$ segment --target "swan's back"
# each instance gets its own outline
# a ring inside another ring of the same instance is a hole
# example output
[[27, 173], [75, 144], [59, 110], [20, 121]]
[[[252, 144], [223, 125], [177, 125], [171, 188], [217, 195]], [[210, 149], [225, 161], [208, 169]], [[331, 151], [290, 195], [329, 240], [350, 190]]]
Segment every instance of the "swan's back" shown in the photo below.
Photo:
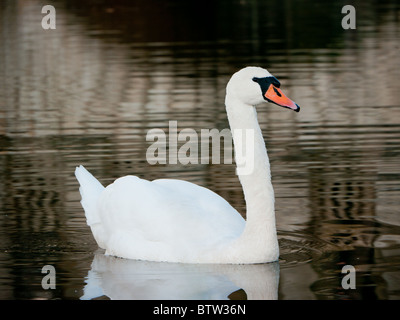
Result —
[[186, 181], [169, 179], [155, 180], [151, 182], [134, 176], [126, 176], [118, 179], [104, 190], [98, 200], [98, 210], [104, 232], [100, 242], [104, 243], [108, 254], [128, 258], [157, 261], [177, 261], [201, 259], [201, 255], [223, 244], [240, 236], [245, 226], [245, 221], [237, 211], [229, 205], [227, 201], [215, 193], [207, 189]]

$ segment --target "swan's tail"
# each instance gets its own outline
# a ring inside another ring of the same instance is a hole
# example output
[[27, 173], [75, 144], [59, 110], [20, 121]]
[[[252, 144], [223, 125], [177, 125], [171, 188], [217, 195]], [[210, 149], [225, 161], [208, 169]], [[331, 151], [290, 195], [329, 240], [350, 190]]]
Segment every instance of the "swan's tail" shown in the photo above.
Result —
[[97, 207], [97, 201], [100, 195], [104, 189], [103, 185], [90, 173], [81, 165], [75, 169], [75, 175], [77, 179], [80, 184], [79, 190], [82, 198], [81, 203], [86, 215], [87, 223], [90, 226], [97, 223], [101, 222], [98, 212]]

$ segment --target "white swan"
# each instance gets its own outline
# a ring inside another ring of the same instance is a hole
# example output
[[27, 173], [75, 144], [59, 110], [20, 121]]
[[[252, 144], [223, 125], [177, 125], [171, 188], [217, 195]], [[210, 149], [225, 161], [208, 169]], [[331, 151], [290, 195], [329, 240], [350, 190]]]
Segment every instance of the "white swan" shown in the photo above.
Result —
[[258, 67], [248, 67], [234, 73], [227, 86], [225, 104], [231, 130], [242, 129], [250, 129], [253, 134], [253, 148], [249, 148], [244, 140], [240, 151], [237, 139], [233, 134], [235, 154], [246, 152], [245, 158], [254, 159], [253, 169], [250, 173], [238, 174], [245, 195], [247, 214], [247, 221], [225, 200], [214, 192], [202, 187], [182, 180], [164, 179], [149, 181], [133, 176], [127, 176], [120, 178], [105, 188], [82, 165], [76, 168], [75, 174], [80, 184], [81, 201], [88, 223], [99, 246], [106, 250], [106, 254], [124, 258], [155, 261], [194, 263], [230, 263], [235, 264], [272, 262], [278, 260], [279, 252], [275, 222], [274, 203], [274, 194], [271, 180], [269, 160], [254, 106], [267, 101], [299, 112], [299, 106], [285, 96], [280, 89], [280, 82], [266, 70]]

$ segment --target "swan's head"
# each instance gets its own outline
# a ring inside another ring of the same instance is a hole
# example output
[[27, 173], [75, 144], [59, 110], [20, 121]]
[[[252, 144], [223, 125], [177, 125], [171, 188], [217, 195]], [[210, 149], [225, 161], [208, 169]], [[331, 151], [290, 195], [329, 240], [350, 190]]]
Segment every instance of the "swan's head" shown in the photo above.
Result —
[[227, 85], [227, 96], [235, 97], [245, 104], [254, 106], [267, 101], [292, 110], [299, 112], [300, 108], [296, 103], [284, 95], [280, 88], [280, 82], [265, 69], [257, 67], [247, 67], [240, 70], [233, 75]]

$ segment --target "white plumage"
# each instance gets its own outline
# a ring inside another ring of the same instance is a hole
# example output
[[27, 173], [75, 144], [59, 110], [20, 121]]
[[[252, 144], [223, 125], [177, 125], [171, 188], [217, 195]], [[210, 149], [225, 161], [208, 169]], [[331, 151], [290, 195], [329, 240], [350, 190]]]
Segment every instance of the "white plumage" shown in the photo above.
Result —
[[253, 152], [251, 159], [254, 159], [252, 173], [238, 174], [244, 191], [247, 210], [247, 223], [242, 217], [226, 200], [210, 190], [186, 181], [170, 179], [164, 179], [149, 181], [133, 176], [127, 176], [120, 178], [105, 188], [82, 166], [76, 168], [75, 174], [80, 184], [82, 203], [88, 223], [99, 246], [106, 250], [106, 254], [126, 258], [143, 260], [194, 263], [260, 263], [278, 260], [279, 251], [275, 225], [274, 196], [271, 180], [269, 162], [262, 134], [260, 130], [254, 105], [262, 103], [265, 99], [258, 83], [252, 80], [255, 77], [272, 77], [264, 68], [248, 67], [233, 75], [227, 86], [226, 104], [229, 122], [232, 130], [241, 129], [252, 129], [254, 146], [243, 144], [244, 152]]

